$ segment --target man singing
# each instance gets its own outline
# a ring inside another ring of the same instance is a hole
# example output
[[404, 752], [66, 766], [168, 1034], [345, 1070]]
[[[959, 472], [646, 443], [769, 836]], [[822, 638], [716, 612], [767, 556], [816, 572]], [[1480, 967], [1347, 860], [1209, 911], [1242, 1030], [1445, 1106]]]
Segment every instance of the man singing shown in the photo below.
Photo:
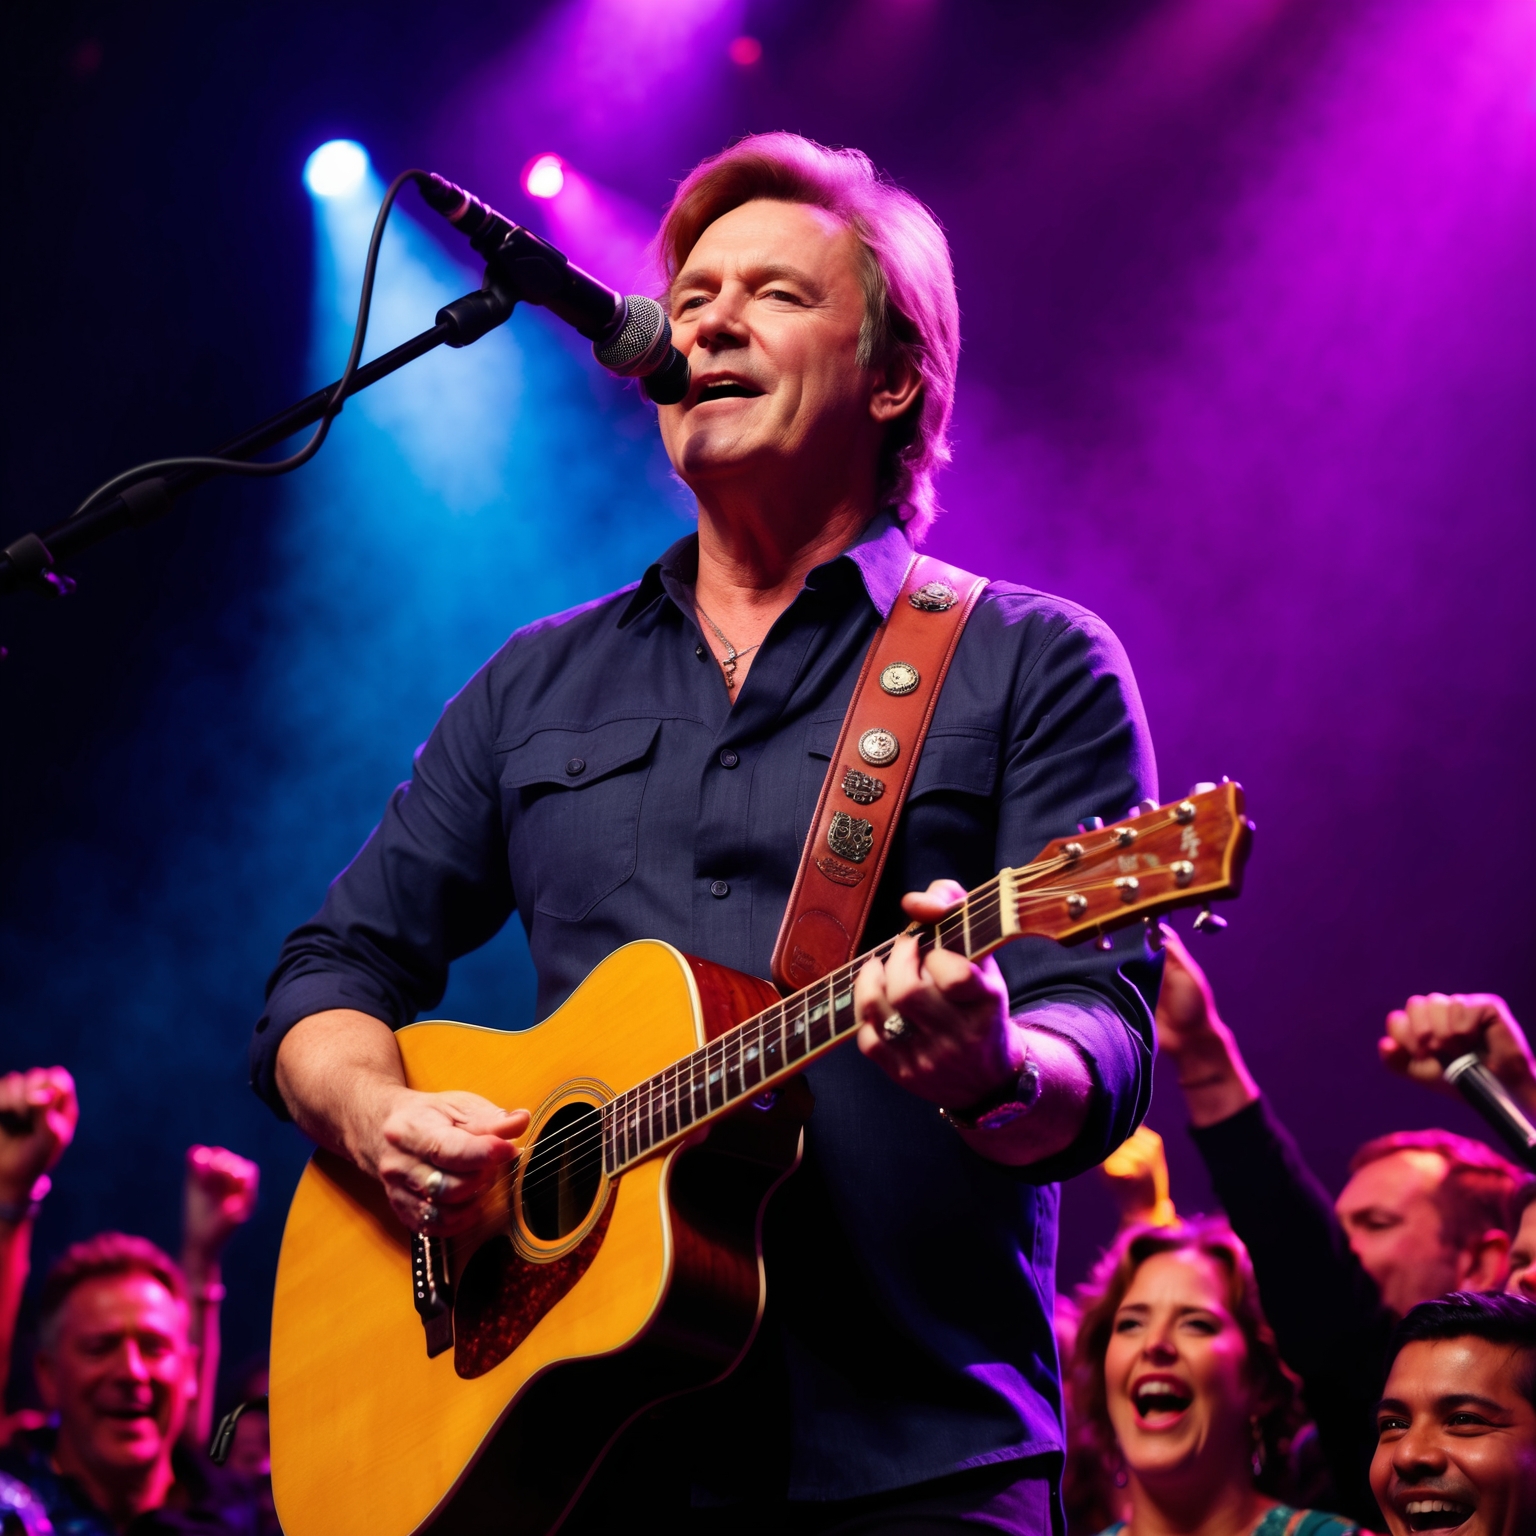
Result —
[[[253, 1081], [273, 1107], [383, 1181], [396, 1215], [410, 1230], [460, 1231], [529, 1120], [469, 1091], [429, 1094], [407, 1089], [392, 1032], [443, 996], [450, 961], [485, 942], [516, 909], [528, 935], [546, 1017], [611, 950], [644, 937], [746, 972], [765, 976], [817, 798], [863, 658], [935, 511], [934, 476], [945, 462], [958, 352], [958, 310], [947, 244], [933, 216], [858, 155], [775, 133], [747, 139], [696, 169], [681, 185], [659, 235], [675, 341], [692, 365], [688, 395], [658, 413], [670, 462], [697, 499], [698, 531], [674, 545], [634, 586], [519, 631], [449, 705], [366, 846], [282, 951], [253, 1047]], [[567, 1529], [702, 1532], [1060, 1528], [1061, 1394], [1051, 1324], [1059, 1181], [1100, 1161], [1138, 1125], [1150, 1096], [1155, 961], [1136, 932], [1105, 952], [1024, 939], [981, 965], [904, 942], [858, 977], [859, 1051], [835, 1051], [806, 1070], [816, 1100], [802, 1165], [771, 1202], [764, 1236], [769, 1311], [736, 1375], [670, 1411], [688, 1429], [656, 1437], [643, 1471], [599, 1485]], [[1117, 818], [1155, 789], [1152, 751], [1132, 675], [1115, 637], [1088, 612], [1018, 585], [991, 583], [971, 616], [943, 689], [864, 942], [942, 913], [961, 893], [1094, 816]]]

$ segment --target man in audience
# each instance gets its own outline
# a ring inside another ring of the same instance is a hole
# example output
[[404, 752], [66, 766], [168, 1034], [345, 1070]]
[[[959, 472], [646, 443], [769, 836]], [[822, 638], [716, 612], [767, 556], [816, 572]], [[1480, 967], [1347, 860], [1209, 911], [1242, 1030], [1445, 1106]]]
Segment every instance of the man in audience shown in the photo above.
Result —
[[1458, 1293], [1413, 1308], [1393, 1335], [1385, 1392], [1377, 1410], [1378, 1443], [1371, 1468], [1371, 1484], [1392, 1536], [1429, 1530], [1454, 1530], [1464, 1536], [1519, 1536], [1536, 1530], [1536, 1303], [1522, 1297]]
[[186, 1286], [178, 1265], [146, 1239], [108, 1232], [69, 1248], [43, 1282], [35, 1376], [45, 1404], [57, 1417], [57, 1427], [20, 1432], [0, 1457], [0, 1469], [26, 1483], [40, 1498], [53, 1525], [77, 1536], [201, 1534], [224, 1536], [233, 1529], [209, 1506], [206, 1486], [194, 1475], [192, 1457], [173, 1467], [173, 1455], [197, 1387], [197, 1351], [190, 1338]]
[[[141, 1536], [164, 1532], [244, 1532], [255, 1511], [229, 1507], [222, 1484], [214, 1490], [202, 1458], [218, 1365], [222, 1251], [253, 1210], [258, 1182], [257, 1165], [222, 1148], [194, 1146], [187, 1152], [182, 1250], [185, 1270], [147, 1240], [110, 1232], [71, 1247], [43, 1282], [35, 1377], [50, 1414], [0, 1415], [0, 1472], [30, 1487], [58, 1531], [73, 1536], [125, 1531]], [[8, 1374], [16, 1320], [29, 1269], [31, 1229], [54, 1167], [74, 1136], [78, 1113], [73, 1081], [62, 1067], [0, 1075], [0, 1383]]]
[[1159, 1047], [1172, 1061], [1185, 1097], [1192, 1133], [1229, 1220], [1250, 1251], [1265, 1308], [1285, 1362], [1300, 1376], [1333, 1487], [1308, 1496], [1371, 1527], [1380, 1528], [1367, 1477], [1375, 1442], [1371, 1414], [1380, 1391], [1386, 1347], [1395, 1321], [1416, 1304], [1453, 1290], [1490, 1290], [1502, 1285], [1509, 1264], [1508, 1208], [1522, 1175], [1485, 1145], [1444, 1131], [1401, 1133], [1367, 1143], [1354, 1157], [1349, 1184], [1332, 1203], [1269, 1108], [1218, 1013], [1206, 979], [1170, 929], [1168, 939], [1165, 973], [1157, 1017]]

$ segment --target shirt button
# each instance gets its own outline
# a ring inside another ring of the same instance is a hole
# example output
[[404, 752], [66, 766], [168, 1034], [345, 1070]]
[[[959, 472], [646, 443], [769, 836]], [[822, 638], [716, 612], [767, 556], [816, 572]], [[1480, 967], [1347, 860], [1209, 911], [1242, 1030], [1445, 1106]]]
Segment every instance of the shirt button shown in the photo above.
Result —
[[585, 760], [579, 757], [572, 757], [565, 766], [565, 772], [572, 777], [578, 776], [584, 772], [586, 767]]
[[730, 888], [727, 882], [717, 879], [710, 884], [710, 894], [716, 898], [722, 899], [729, 895]]
[[734, 768], [740, 761], [738, 753], [733, 750], [726, 748], [719, 753], [718, 760], [721, 766], [728, 769]]

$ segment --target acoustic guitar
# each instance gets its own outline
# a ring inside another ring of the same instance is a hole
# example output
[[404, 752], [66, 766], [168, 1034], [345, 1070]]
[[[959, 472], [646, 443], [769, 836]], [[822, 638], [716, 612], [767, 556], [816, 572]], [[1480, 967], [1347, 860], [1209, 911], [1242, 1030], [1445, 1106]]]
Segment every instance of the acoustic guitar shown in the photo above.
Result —
[[[863, 956], [786, 998], [769, 983], [643, 940], [617, 950], [540, 1026], [514, 1034], [445, 1022], [420, 1022], [397, 1033], [409, 1086], [423, 1090], [473, 1089], [499, 1104], [534, 1106], [521, 1153], [482, 1197], [474, 1230], [445, 1240], [410, 1234], [395, 1220], [380, 1184], [332, 1152], [317, 1151], [301, 1179], [287, 1220], [274, 1296], [270, 1391], [273, 1480], [277, 1512], [287, 1536], [407, 1536], [428, 1526], [452, 1536], [539, 1536], [558, 1527], [615, 1436], [651, 1403], [722, 1378], [746, 1352], [765, 1304], [760, 1228], [767, 1197], [797, 1164], [810, 1097], [800, 1070], [856, 1033], [852, 990]], [[1251, 830], [1239, 785], [1225, 782], [1127, 820], [1054, 841], [1028, 866], [1003, 870], [932, 926], [912, 927], [924, 952], [940, 946], [977, 960], [1023, 934], [1105, 945], [1107, 931], [1185, 905], [1238, 895]]]

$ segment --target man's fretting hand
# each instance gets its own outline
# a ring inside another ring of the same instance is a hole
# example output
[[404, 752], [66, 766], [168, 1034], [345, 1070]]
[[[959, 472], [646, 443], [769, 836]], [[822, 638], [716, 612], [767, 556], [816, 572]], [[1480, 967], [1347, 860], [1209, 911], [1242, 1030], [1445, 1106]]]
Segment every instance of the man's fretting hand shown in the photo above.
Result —
[[[899, 938], [884, 963], [873, 957], [860, 971], [853, 991], [860, 1050], [902, 1087], [933, 1104], [962, 1113], [993, 1098], [1016, 1082], [1027, 1058], [1040, 1072], [1040, 1098], [1030, 1110], [997, 1129], [959, 1131], [971, 1148], [990, 1160], [1018, 1167], [1030, 1164], [1069, 1148], [1084, 1125], [1094, 1084], [1085, 1061], [1069, 1041], [1011, 1017], [1005, 982], [993, 959], [974, 965], [963, 956], [937, 948], [920, 957], [914, 938]], [[903, 897], [905, 913], [922, 923], [935, 922], [964, 898], [965, 891], [954, 881], [936, 881], [924, 892]], [[894, 1037], [887, 1032], [886, 1021], [899, 1014], [902, 1026]]]
[[0, 1077], [0, 1202], [22, 1206], [31, 1198], [39, 1180], [55, 1166], [72, 1141], [78, 1121], [78, 1106], [74, 1082], [69, 1071], [57, 1066], [10, 1073]]
[[1161, 929], [1165, 946], [1165, 965], [1155, 1018], [1158, 1048], [1173, 1060], [1192, 1124], [1201, 1128], [1231, 1117], [1259, 1097], [1258, 1088], [1247, 1069], [1230, 1030], [1219, 1017], [1208, 980], [1172, 928], [1165, 924]]
[[1393, 1010], [1386, 1018], [1386, 1034], [1377, 1044], [1382, 1061], [1390, 1069], [1413, 1080], [1456, 1096], [1457, 1089], [1444, 1078], [1443, 1068], [1461, 1055], [1475, 1053], [1528, 1113], [1536, 1113], [1536, 1063], [1523, 1031], [1503, 999], [1491, 994], [1432, 994], [1411, 996], [1401, 1009]]
[[[885, 963], [871, 957], [855, 980], [854, 1008], [859, 1021], [858, 1048], [901, 1086], [935, 1104], [960, 1110], [989, 1098], [1021, 1070], [1026, 1053], [1023, 1031], [1011, 1020], [1006, 985], [994, 960], [989, 957], [976, 966], [962, 955], [937, 948], [920, 957], [916, 938], [899, 937]], [[966, 897], [963, 888], [953, 881], [936, 881], [923, 893], [908, 894], [902, 904], [909, 917], [925, 923], [936, 921]], [[891, 1038], [884, 1027], [892, 1015], [900, 1015], [901, 1033]]]

